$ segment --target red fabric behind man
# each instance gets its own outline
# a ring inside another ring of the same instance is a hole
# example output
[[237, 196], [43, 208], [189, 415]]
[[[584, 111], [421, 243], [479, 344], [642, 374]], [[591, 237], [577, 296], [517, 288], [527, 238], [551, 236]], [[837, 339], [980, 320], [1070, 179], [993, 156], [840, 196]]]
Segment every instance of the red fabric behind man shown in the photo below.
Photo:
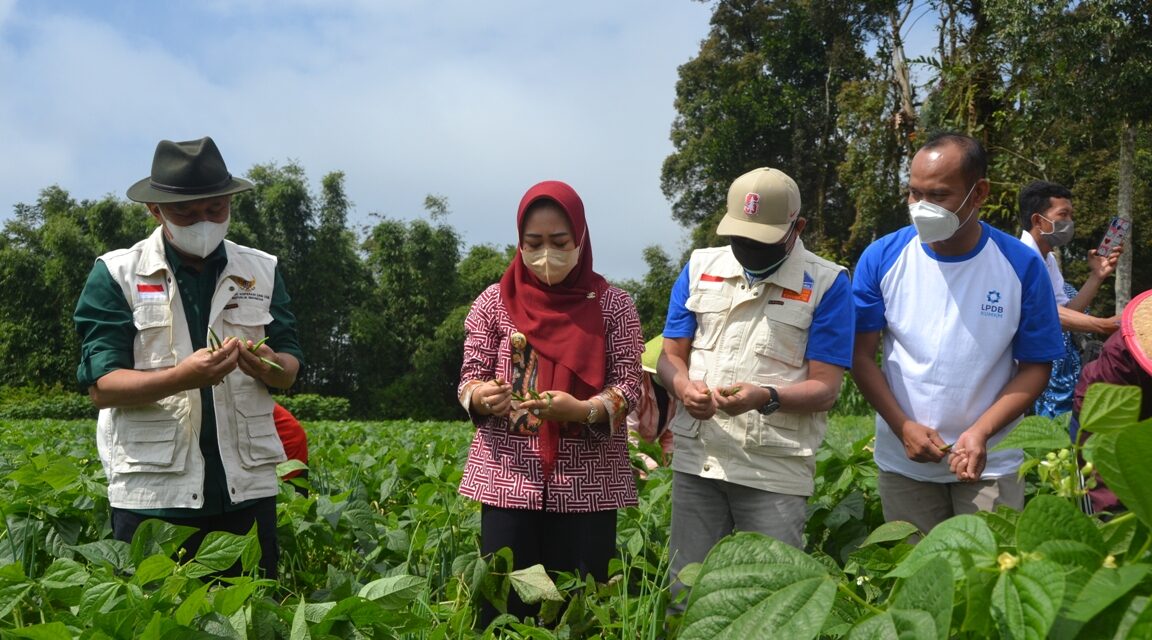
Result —
[[[273, 416], [278, 434], [282, 442], [287, 459], [294, 460], [307, 464], [308, 458], [307, 437], [302, 425], [286, 408], [277, 403], [274, 406]], [[282, 479], [286, 480], [298, 476], [303, 470], [296, 470], [285, 475]]]

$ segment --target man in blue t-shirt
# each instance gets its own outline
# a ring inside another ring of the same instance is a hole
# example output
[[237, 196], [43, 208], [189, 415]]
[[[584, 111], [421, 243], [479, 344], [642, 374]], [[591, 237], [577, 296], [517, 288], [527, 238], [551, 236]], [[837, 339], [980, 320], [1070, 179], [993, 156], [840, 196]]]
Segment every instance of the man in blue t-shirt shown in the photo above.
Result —
[[[978, 211], [989, 192], [985, 151], [977, 140], [960, 134], [943, 134], [931, 137], [912, 159], [908, 188], [909, 211], [913, 224], [877, 240], [864, 251], [853, 278], [857, 329], [852, 374], [865, 398], [877, 409], [875, 459], [880, 471], [878, 485], [886, 520], [910, 521], [925, 533], [950, 516], [992, 509], [1001, 504], [1020, 509], [1024, 502], [1023, 482], [1016, 477], [1023, 456], [1019, 450], [990, 451], [1010, 430], [1047, 384], [1052, 361], [1063, 356], [1061, 332], [1050, 281], [1040, 256], [1018, 240], [979, 221]], [[883, 341], [883, 356], [878, 366], [875, 353]]]
[[717, 541], [735, 531], [756, 531], [802, 548], [807, 501], [813, 490], [814, 457], [826, 431], [826, 412], [837, 399], [845, 368], [851, 365], [854, 309], [847, 270], [806, 250], [800, 238], [807, 220], [800, 216], [800, 193], [794, 181], [781, 171], [762, 167], [737, 178], [730, 187], [726, 213], [716, 233], [729, 238], [729, 246], [695, 250], [672, 290], [662, 349], [657, 368], [665, 387], [682, 405], [668, 428], [675, 434], [670, 549], [670, 570], [674, 600], [683, 587], [676, 577], [687, 563], [701, 562]]

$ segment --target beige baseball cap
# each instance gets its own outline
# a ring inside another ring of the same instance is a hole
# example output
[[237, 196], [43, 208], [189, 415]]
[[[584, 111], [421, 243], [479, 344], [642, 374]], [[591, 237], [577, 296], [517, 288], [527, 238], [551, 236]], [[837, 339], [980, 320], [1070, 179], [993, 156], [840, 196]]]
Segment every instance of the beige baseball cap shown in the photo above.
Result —
[[727, 200], [727, 210], [717, 229], [717, 236], [741, 236], [766, 244], [775, 244], [782, 240], [798, 216], [801, 206], [800, 193], [794, 180], [784, 173], [774, 168], [759, 168], [742, 175], [733, 182], [729, 190]]

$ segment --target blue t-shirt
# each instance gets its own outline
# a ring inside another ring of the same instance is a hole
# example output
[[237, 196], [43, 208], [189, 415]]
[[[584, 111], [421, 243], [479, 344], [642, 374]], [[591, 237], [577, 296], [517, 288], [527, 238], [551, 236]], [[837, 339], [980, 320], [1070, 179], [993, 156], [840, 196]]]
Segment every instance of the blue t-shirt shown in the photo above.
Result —
[[[854, 337], [851, 322], [844, 321], [854, 313], [850, 283], [847, 274], [842, 272], [837, 277], [816, 308], [809, 331], [805, 358], [850, 369], [852, 348]], [[667, 338], [690, 338], [694, 336], [697, 328], [696, 314], [685, 306], [690, 292], [689, 265], [686, 264], [673, 286], [663, 336]], [[812, 284], [812, 277], [806, 273], [804, 278], [805, 286]]]
[[[1016, 371], [1017, 362], [1050, 362], [1064, 356], [1062, 335], [1049, 277], [1039, 255], [1017, 239], [981, 222], [982, 236], [974, 249], [960, 256], [940, 256], [920, 242], [912, 225], [874, 241], [862, 254], [853, 278], [857, 333], [884, 331], [882, 370], [897, 403], [912, 420], [936, 429], [947, 444], [953, 442], [991, 406]], [[923, 481], [956, 482], [946, 463], [920, 463], [909, 460], [902, 445], [878, 414], [875, 458], [879, 468]], [[989, 452], [985, 479], [1014, 474], [1020, 462], [1020, 451]], [[1006, 427], [988, 442], [990, 449], [1011, 430]]]

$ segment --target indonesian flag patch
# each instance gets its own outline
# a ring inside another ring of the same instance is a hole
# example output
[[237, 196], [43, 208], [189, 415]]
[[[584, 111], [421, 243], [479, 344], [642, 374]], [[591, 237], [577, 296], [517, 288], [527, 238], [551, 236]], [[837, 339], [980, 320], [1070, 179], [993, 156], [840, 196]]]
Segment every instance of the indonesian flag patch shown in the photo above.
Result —
[[167, 296], [163, 284], [151, 284], [137, 283], [136, 288], [138, 298], [142, 300], [166, 300]]

